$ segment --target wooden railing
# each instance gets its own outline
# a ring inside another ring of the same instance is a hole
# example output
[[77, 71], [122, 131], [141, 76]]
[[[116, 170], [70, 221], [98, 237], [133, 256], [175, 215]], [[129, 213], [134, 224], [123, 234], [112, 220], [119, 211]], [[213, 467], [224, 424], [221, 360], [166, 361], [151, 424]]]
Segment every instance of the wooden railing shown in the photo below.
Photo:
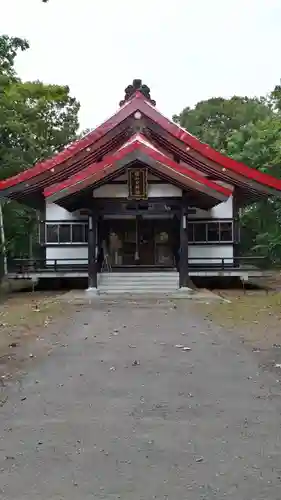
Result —
[[242, 256], [238, 257], [225, 257], [221, 258], [217, 257], [192, 257], [188, 259], [188, 267], [192, 269], [197, 269], [204, 270], [215, 269], [219, 270], [243, 268], [243, 270], [260, 269], [264, 269], [268, 268], [267, 261], [266, 257], [260, 256], [247, 256], [243, 257]]
[[[88, 264], [85, 258], [78, 258], [66, 259], [62, 258], [58, 259], [29, 259], [17, 258], [9, 261], [8, 266], [9, 273], [17, 275], [29, 275], [42, 273], [71, 272], [87, 272], [88, 268]], [[205, 271], [210, 270], [215, 270], [219, 271], [234, 269], [243, 269], [243, 271], [249, 271], [255, 269], [260, 269], [264, 270], [268, 268], [266, 257], [250, 256], [248, 257], [226, 258], [210, 257], [193, 257], [188, 259], [188, 269]], [[129, 266], [133, 269], [141, 268], [143, 266]], [[152, 268], [154, 266], [148, 266]]]
[[63, 258], [55, 259], [27, 259], [17, 258], [11, 260], [8, 264], [8, 272], [11, 273], [23, 274], [32, 273], [48, 272], [73, 271], [83, 271], [87, 270], [88, 266], [87, 259], [83, 258], [75, 258], [67, 259]]

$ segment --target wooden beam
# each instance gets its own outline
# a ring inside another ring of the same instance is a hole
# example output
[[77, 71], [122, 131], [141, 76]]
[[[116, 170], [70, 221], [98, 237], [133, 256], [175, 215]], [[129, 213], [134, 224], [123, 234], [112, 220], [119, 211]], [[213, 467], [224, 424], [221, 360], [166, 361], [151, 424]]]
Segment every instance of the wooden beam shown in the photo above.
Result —
[[97, 273], [96, 250], [96, 244], [97, 220], [95, 211], [92, 211], [89, 217], [88, 241], [88, 285], [89, 289], [97, 289]]
[[40, 202], [40, 207], [37, 211], [38, 236], [39, 242], [39, 257], [41, 261], [43, 266], [45, 267], [46, 263], [46, 226], [45, 222], [46, 216], [46, 204], [44, 199], [44, 201], [42, 200], [41, 204]]
[[233, 248], [234, 266], [237, 267], [239, 266], [240, 246], [240, 222], [239, 201], [239, 196], [238, 191], [236, 188], [233, 194]]
[[186, 193], [183, 193], [182, 202], [181, 216], [180, 223], [180, 287], [183, 288], [188, 287], [189, 280], [188, 265], [188, 209], [187, 204]]

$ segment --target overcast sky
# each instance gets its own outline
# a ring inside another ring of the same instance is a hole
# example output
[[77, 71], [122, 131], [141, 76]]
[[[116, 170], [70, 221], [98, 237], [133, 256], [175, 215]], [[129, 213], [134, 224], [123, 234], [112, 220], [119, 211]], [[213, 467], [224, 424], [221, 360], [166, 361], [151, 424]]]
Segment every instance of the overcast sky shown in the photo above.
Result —
[[250, 95], [263, 95], [280, 82], [281, 74], [280, 52], [281, 42], [281, 0], [142, 0], [138, 2], [130, 0], [51, 0], [45, 5], [39, 0], [2, 0], [1, 4], [0, 33], [28, 38], [31, 49], [18, 58], [17, 68], [22, 79], [39, 79], [45, 82], [70, 85], [71, 92], [81, 103], [80, 120], [81, 128], [93, 128], [115, 111], [127, 85], [135, 78], [141, 78], [151, 89], [151, 95], [157, 102], [157, 107], [170, 117], [175, 113], [179, 113], [184, 107], [213, 96]]

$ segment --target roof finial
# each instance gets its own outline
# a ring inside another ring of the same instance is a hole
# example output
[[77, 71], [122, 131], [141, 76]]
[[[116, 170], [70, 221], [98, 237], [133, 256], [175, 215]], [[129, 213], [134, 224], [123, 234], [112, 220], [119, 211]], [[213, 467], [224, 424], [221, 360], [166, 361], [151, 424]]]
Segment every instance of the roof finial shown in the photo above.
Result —
[[142, 93], [145, 98], [154, 106], [157, 105], [155, 101], [151, 99], [150, 94], [150, 89], [147, 85], [143, 84], [141, 79], [134, 79], [132, 84], [128, 86], [125, 90], [125, 96], [123, 100], [119, 102], [120, 106], [122, 106], [129, 100], [131, 99], [134, 94], [138, 91]]

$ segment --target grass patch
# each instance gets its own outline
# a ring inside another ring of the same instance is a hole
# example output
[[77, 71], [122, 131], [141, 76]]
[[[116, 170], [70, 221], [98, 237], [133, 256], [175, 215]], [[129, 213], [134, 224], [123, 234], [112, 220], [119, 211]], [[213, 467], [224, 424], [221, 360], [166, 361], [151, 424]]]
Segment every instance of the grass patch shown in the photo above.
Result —
[[[25, 293], [27, 292], [9, 296], [0, 306], [0, 375], [2, 380], [6, 378], [21, 369], [24, 362], [37, 347], [35, 340], [41, 338], [45, 328], [48, 333], [48, 327], [62, 318], [69, 318], [67, 312], [71, 306], [67, 303], [60, 300], [59, 294], [36, 292]], [[46, 340], [46, 345], [50, 340], [47, 333]]]
[[1, 333], [0, 338], [3, 337], [3, 332], [10, 332], [10, 333], [16, 329], [20, 332], [29, 332], [35, 328], [45, 326], [51, 322], [53, 318], [57, 316], [63, 309], [63, 304], [58, 299], [58, 297], [43, 295], [39, 293], [23, 293], [16, 296], [10, 296], [0, 307], [0, 319]]
[[248, 343], [264, 348], [272, 347], [273, 344], [281, 344], [281, 293], [259, 291], [247, 292], [245, 293], [233, 290], [228, 292], [219, 292], [222, 296], [230, 301], [229, 303], [221, 303], [199, 304], [200, 310], [210, 319], [227, 330], [237, 330]]

